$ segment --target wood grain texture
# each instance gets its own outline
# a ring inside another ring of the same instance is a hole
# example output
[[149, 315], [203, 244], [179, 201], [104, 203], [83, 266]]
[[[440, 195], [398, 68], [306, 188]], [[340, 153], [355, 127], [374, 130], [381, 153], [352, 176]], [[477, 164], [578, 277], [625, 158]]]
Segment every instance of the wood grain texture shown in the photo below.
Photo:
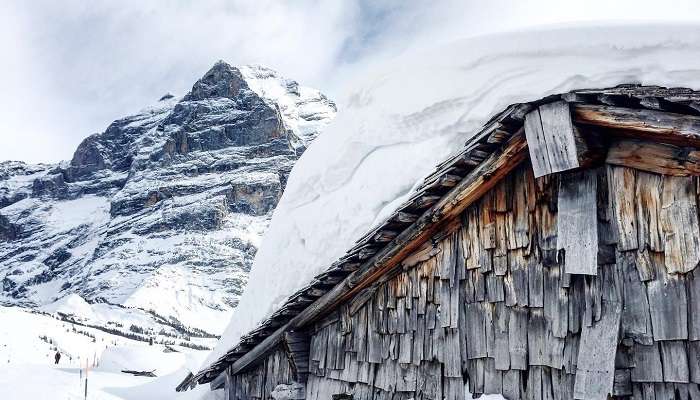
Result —
[[598, 241], [597, 200], [597, 171], [589, 169], [584, 171], [562, 174], [558, 194], [557, 243], [559, 248], [564, 250], [565, 264], [565, 272], [569, 274], [597, 275], [599, 245]]

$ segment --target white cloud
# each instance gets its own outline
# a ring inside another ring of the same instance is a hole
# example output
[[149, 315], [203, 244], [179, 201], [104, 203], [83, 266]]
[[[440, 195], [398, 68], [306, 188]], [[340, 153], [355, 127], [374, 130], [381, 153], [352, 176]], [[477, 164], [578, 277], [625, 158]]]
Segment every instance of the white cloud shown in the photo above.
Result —
[[359, 73], [377, 61], [411, 49], [459, 37], [546, 24], [596, 20], [686, 20], [700, 17], [700, 5], [695, 1], [678, 0], [661, 5], [654, 0], [621, 1], [599, 0], [580, 2], [500, 0], [484, 1], [317, 0], [275, 1], [271, 0], [125, 1], [10, 1], [0, 3], [0, 89], [0, 159], [21, 159], [31, 161], [54, 161], [70, 158], [77, 144], [87, 135], [104, 129], [109, 122], [151, 103], [167, 91], [182, 94], [219, 58], [234, 64], [257, 63], [268, 65], [305, 84], [320, 88], [333, 97]]

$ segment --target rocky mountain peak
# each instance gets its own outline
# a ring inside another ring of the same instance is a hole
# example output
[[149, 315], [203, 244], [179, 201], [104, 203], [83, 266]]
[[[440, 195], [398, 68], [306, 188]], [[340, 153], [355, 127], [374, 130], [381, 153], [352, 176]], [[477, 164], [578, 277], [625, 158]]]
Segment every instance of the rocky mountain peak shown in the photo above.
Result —
[[250, 90], [239, 69], [231, 66], [227, 63], [220, 60], [200, 79], [194, 85], [190, 93], [185, 96], [185, 100], [202, 100], [208, 98], [218, 98], [222, 97], [232, 99], [238, 98], [240, 90]]
[[0, 163], [0, 303], [40, 305], [75, 292], [89, 300], [140, 308], [214, 333], [228, 319], [222, 315], [234, 307], [242, 290], [260, 238], [284, 188], [288, 174], [299, 155], [335, 115], [335, 104], [315, 89], [304, 87], [265, 67], [234, 67], [219, 61], [182, 97], [169, 96], [137, 113], [112, 122], [105, 131], [89, 136], [79, 145], [69, 163], [34, 166], [21, 163]]

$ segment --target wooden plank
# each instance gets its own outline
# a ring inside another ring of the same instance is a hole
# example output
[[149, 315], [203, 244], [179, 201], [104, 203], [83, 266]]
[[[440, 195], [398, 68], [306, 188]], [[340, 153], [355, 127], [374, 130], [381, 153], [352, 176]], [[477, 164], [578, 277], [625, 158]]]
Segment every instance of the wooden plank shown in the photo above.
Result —
[[548, 332], [546, 320], [542, 309], [531, 309], [529, 318], [527, 331], [528, 331], [527, 341], [528, 345], [528, 361], [530, 366], [546, 366], [550, 365], [549, 350], [547, 347], [547, 338]]
[[636, 175], [634, 170], [628, 168], [613, 166], [609, 166], [607, 170], [608, 186], [608, 190], [611, 206], [613, 222], [618, 234], [618, 251], [624, 251], [633, 250], [638, 248], [638, 241], [635, 191]]
[[497, 303], [495, 309], [494, 316], [495, 328], [494, 326], [495, 338], [494, 345], [495, 343], [495, 369], [501, 371], [506, 371], [510, 369], [509, 336], [508, 327], [509, 329], [509, 319], [510, 313], [509, 308], [504, 305], [504, 303]]
[[690, 341], [687, 344], [688, 350], [689, 377], [690, 381], [696, 384], [700, 383], [700, 341]]
[[480, 303], [465, 304], [466, 311], [465, 311], [467, 331], [466, 333], [467, 339], [467, 353], [469, 359], [482, 358], [487, 356], [487, 348], [486, 331], [484, 313], [483, 309], [484, 305]]
[[580, 136], [573, 125], [568, 103], [562, 101], [558, 101], [541, 105], [538, 109], [527, 114], [525, 121], [525, 132], [527, 137], [535, 178], [553, 173], [569, 170], [585, 165], [585, 155], [588, 150], [585, 141], [581, 140]]
[[581, 334], [581, 338], [574, 389], [574, 398], [583, 400], [604, 399], [613, 391], [614, 372], [615, 368], [614, 364], [619, 330], [622, 304], [614, 302], [605, 302], [603, 306], [602, 318], [590, 327], [584, 327]]
[[688, 177], [677, 177], [665, 176], [663, 184], [661, 219], [661, 224], [665, 237], [665, 245], [664, 250], [666, 267], [669, 273], [686, 273], [693, 270], [700, 261], [700, 229], [698, 221], [698, 212], [695, 183], [693, 179]]
[[502, 372], [496, 369], [494, 359], [490, 358], [486, 358], [484, 366], [484, 393], [489, 394], [498, 394], [502, 393], [503, 389], [503, 383]]
[[527, 269], [528, 279], [528, 302], [529, 306], [535, 308], [544, 306], [544, 266], [534, 257], [529, 257], [529, 265]]
[[542, 127], [545, 137], [547, 152], [550, 161], [551, 173], [561, 172], [581, 166], [578, 155], [584, 149], [581, 149], [582, 143], [577, 143], [575, 129], [572, 123], [569, 104], [563, 101], [559, 101], [541, 105], [539, 108]]
[[679, 275], [670, 275], [664, 270], [662, 265], [657, 264], [656, 269], [657, 280], [647, 282], [647, 297], [649, 302], [651, 322], [654, 340], [658, 341], [665, 340], [688, 340], [688, 315], [687, 296], [684, 277]]
[[616, 129], [617, 134], [638, 138], [646, 138], [656, 141], [684, 146], [700, 147], [700, 117], [645, 109], [633, 109], [617, 107], [582, 104], [572, 105], [574, 121], [576, 123]]
[[693, 147], [680, 147], [672, 145], [647, 141], [633, 140], [627, 140], [615, 141], [610, 145], [606, 159], [607, 163], [665, 175], [678, 176], [685, 176], [700, 175], [700, 150]]
[[549, 329], [554, 336], [560, 338], [566, 338], [568, 331], [568, 291], [560, 285], [560, 266], [554, 266], [547, 269], [545, 273], [544, 290], [544, 315], [548, 325]]
[[521, 399], [522, 385], [520, 372], [516, 370], [508, 370], [503, 373], [503, 377], [502, 384], [503, 388], [502, 393], [505, 398], [511, 400], [517, 400]]
[[663, 183], [663, 179], [661, 175], [642, 172], [638, 172], [636, 179], [636, 195], [637, 199], [636, 206], [637, 210], [638, 232], [638, 244], [640, 249], [645, 250], [647, 249], [656, 252], [663, 252], [665, 240], [661, 226], [661, 204]]
[[539, 109], [535, 109], [526, 115], [524, 126], [527, 139], [530, 157], [535, 177], [544, 176], [550, 174], [552, 170], [547, 151], [546, 137], [544, 133]]
[[[622, 324], [623, 337], [632, 338], [641, 343], [651, 344], [652, 338], [652, 330], [645, 284], [640, 280], [634, 264], [629, 259], [628, 254], [624, 253], [618, 253], [618, 262], [615, 266], [620, 269], [622, 281], [624, 305], [621, 318]], [[634, 257], [636, 252], [632, 251], [630, 256]]]
[[663, 378], [664, 382], [684, 383], [689, 383], [689, 372], [688, 359], [685, 341], [660, 341], [661, 357], [663, 368]]
[[700, 340], [700, 277], [697, 271], [694, 271], [686, 275], [686, 281], [688, 300], [688, 318], [689, 340], [695, 341]]
[[565, 273], [576, 274], [597, 275], [598, 256], [597, 185], [597, 174], [595, 170], [588, 169], [584, 171], [567, 173], [560, 176], [558, 196], [557, 237], [558, 248], [564, 250], [565, 258]]
[[663, 370], [659, 348], [659, 344], [654, 342], [650, 345], [644, 345], [637, 343], [634, 344], [633, 351], [634, 367], [631, 372], [631, 378], [632, 382], [663, 382]]
[[510, 354], [510, 368], [514, 370], [527, 370], [528, 366], [527, 360], [528, 342], [528, 309], [523, 307], [512, 307], [509, 317], [508, 324], [508, 350]]

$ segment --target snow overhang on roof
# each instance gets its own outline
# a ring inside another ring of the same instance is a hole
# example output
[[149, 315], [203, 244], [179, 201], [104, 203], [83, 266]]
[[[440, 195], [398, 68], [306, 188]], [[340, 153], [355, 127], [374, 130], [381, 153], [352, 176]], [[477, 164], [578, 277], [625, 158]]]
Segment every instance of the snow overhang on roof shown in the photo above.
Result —
[[431, 247], [421, 245], [439, 240], [439, 231], [470, 204], [490, 189], [524, 159], [528, 158], [524, 130], [525, 116], [531, 111], [544, 104], [562, 101], [570, 104], [573, 121], [578, 124], [625, 130], [637, 137], [642, 137], [682, 146], [700, 147], [700, 93], [688, 88], [667, 88], [655, 86], [623, 85], [612, 88], [577, 90], [526, 103], [513, 104], [487, 122], [481, 130], [469, 139], [458, 153], [438, 165], [435, 171], [427, 177], [411, 198], [400, 206], [383, 222], [366, 234], [341, 258], [290, 297], [282, 306], [255, 329], [243, 336], [239, 342], [215, 362], [194, 375], [190, 375], [177, 386], [178, 391], [210, 382], [228, 368], [234, 373], [245, 369], [280, 343], [285, 333], [299, 330], [324, 316], [338, 305], [363, 290], [399, 266], [409, 267], [431, 252]]

